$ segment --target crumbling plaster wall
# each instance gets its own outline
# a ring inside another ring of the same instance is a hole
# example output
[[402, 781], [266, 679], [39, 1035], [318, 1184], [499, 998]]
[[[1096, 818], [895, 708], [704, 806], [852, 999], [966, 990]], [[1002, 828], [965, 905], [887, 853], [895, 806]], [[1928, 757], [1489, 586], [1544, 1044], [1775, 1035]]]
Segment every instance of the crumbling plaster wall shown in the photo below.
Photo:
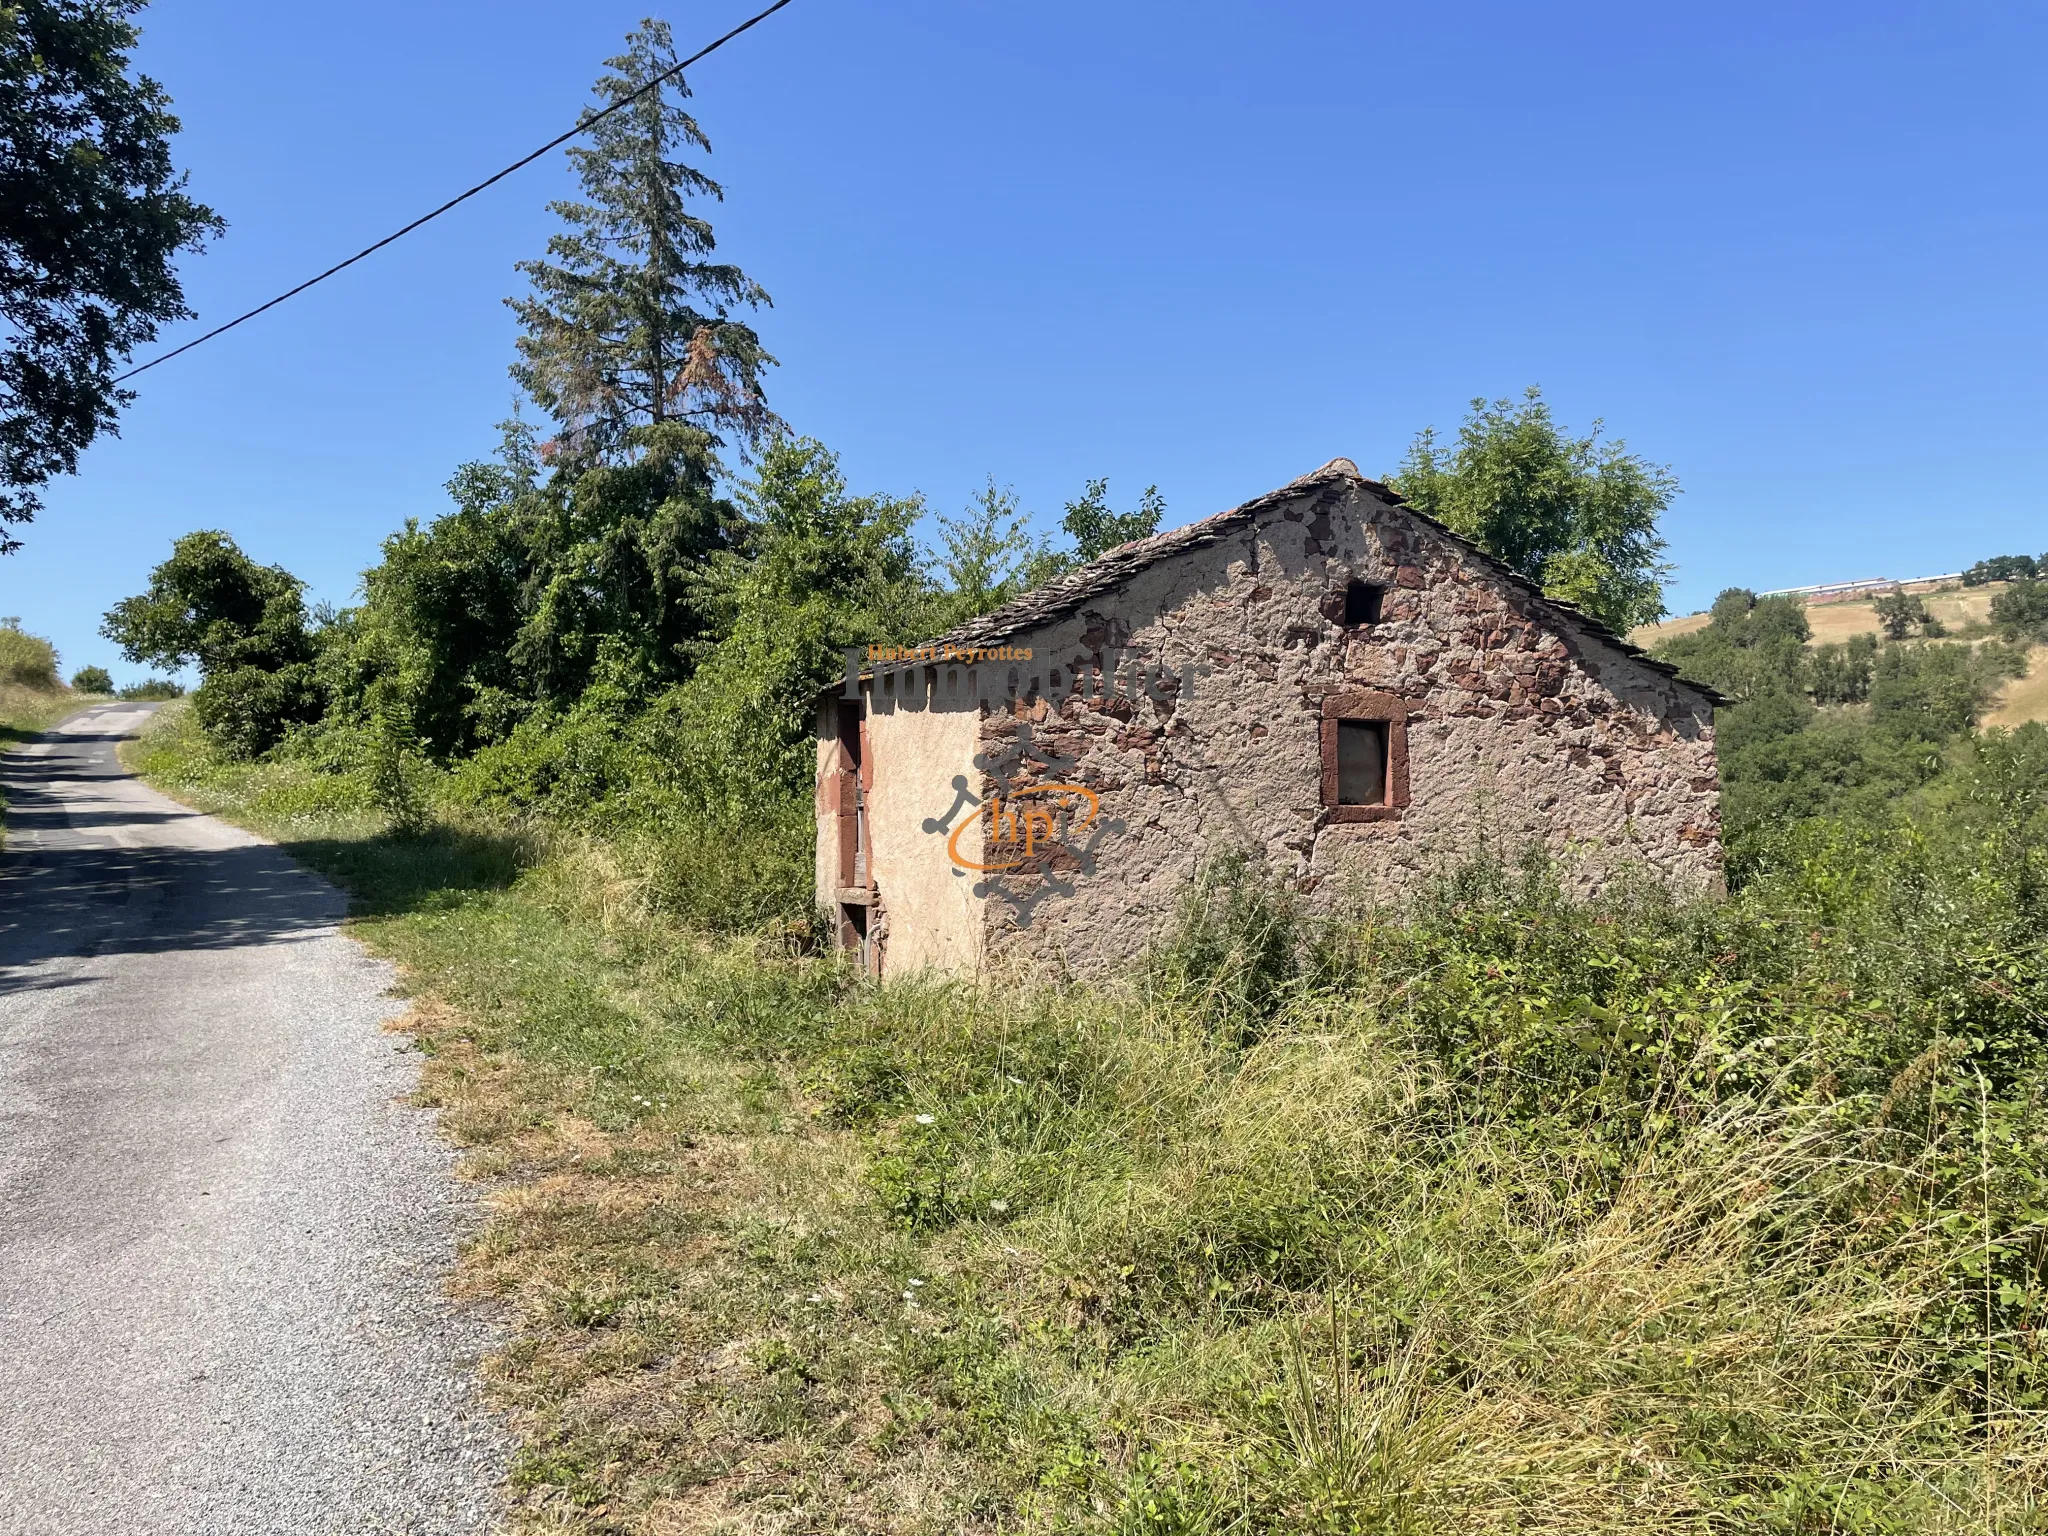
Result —
[[978, 772], [974, 763], [982, 721], [978, 704], [952, 705], [909, 693], [899, 700], [892, 685], [877, 696], [872, 679], [863, 686], [868, 696], [868, 747], [873, 759], [873, 782], [868, 798], [874, 878], [887, 928], [885, 973], [893, 976], [926, 969], [957, 975], [973, 974], [981, 965], [984, 934], [981, 896], [972, 877], [948, 856], [949, 833], [966, 821], [957, 848], [969, 862], [980, 862], [984, 829], [962, 791], [970, 791]]
[[838, 806], [836, 780], [839, 764], [835, 709], [828, 702], [819, 705], [815, 752], [814, 799], [815, 840], [814, 853], [814, 889], [817, 905], [830, 913], [836, 908], [839, 875]]
[[[982, 722], [983, 796], [1040, 782], [1081, 782], [1102, 794], [1101, 819], [1075, 850], [1059, 846], [983, 883], [987, 955], [1090, 976], [1126, 966], [1169, 919], [1177, 895], [1203, 858], [1232, 846], [1256, 846], [1320, 900], [1399, 895], [1433, 868], [1470, 857], [1484, 843], [1510, 854], [1533, 840], [1559, 856], [1573, 888], [1591, 894], [1625, 864], [1643, 864], [1685, 886], [1719, 881], [1718, 794], [1708, 701], [1575, 625], [1553, 622], [1522, 592], [1449, 540], [1353, 481], [1304, 491], [1212, 544], [1165, 559], [1073, 615], [1012, 638], [1063, 674], [1052, 695], [994, 711]], [[1325, 695], [1367, 689], [1400, 696], [1409, 715], [1409, 803], [1395, 819], [1333, 825], [1321, 802], [1320, 718]], [[1129, 664], [1207, 667], [1192, 685], [1159, 684], [1165, 698], [1064, 700], [1074, 664], [1122, 649]], [[1349, 579], [1385, 585], [1383, 618], [1367, 631], [1346, 630], [1328, 612]]]

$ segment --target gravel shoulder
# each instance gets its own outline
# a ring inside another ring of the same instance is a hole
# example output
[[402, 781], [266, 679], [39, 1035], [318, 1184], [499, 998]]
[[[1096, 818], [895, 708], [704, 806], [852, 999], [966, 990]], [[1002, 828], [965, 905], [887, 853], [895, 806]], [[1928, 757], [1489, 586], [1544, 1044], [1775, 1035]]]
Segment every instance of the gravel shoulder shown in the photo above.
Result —
[[9, 832], [0, 868], [0, 1532], [108, 1536], [474, 1532], [496, 1529], [509, 1439], [476, 1398], [476, 1363], [496, 1340], [487, 1318], [452, 1305], [442, 1286], [471, 1213], [429, 1116], [402, 1103], [417, 1081], [418, 1055], [384, 1024], [399, 1013], [392, 970], [338, 931], [346, 899], [269, 843], [173, 803], [125, 774], [113, 752], [148, 711], [114, 704], [89, 710], [0, 760]]

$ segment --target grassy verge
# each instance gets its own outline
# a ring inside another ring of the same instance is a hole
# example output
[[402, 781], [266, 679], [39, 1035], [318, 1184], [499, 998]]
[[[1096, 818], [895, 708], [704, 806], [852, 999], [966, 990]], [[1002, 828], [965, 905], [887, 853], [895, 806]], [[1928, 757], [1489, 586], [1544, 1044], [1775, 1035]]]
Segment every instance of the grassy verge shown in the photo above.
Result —
[[43, 689], [0, 683], [0, 749], [26, 742], [76, 710], [101, 700], [91, 696], [77, 695], [66, 689]]
[[[15, 683], [0, 683], [0, 752], [31, 741], [41, 733], [78, 709], [102, 700], [94, 696], [79, 695], [61, 687], [48, 688], [23, 686]], [[7, 802], [4, 792], [0, 792], [0, 811], [4, 811]], [[5, 828], [0, 824], [0, 844], [4, 844]]]
[[[2008, 1256], [2034, 1219], [2006, 1219], [2040, 1127], [1944, 1071], [1946, 1045], [1899, 1041], [1916, 1004], [1863, 975], [1820, 926], [1659, 903], [1582, 913], [1524, 887], [1466, 891], [1436, 910], [1320, 934], [1296, 962], [1285, 895], [1237, 880], [1196, 901], [1144, 988], [1115, 994], [861, 982], [826, 962], [692, 936], [648, 897], [653, 883], [599, 843], [471, 823], [391, 837], [353, 781], [288, 765], [218, 765], [173, 708], [132, 756], [169, 791], [266, 832], [355, 892], [358, 935], [404, 965], [429, 1063], [423, 1093], [461, 1146], [489, 1213], [455, 1283], [513, 1308], [517, 1335], [488, 1373], [523, 1442], [513, 1487], [521, 1531], [1047, 1532], [2013, 1531], [2043, 1529], [2048, 1442], [2028, 1364], [2038, 1308]], [[1861, 1034], [1825, 1060], [1811, 1043], [1849, 1020]], [[2036, 978], [2009, 967], [1999, 985], [2031, 1009]]]

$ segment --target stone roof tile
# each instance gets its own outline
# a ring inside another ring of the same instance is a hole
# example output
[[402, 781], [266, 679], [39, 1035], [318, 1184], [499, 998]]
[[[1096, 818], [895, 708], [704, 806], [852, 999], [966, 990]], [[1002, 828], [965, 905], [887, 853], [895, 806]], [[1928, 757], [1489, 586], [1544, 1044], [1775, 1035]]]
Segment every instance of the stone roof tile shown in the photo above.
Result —
[[939, 645], [988, 646], [1069, 615], [1093, 598], [1112, 591], [1161, 560], [1220, 541], [1268, 510], [1318, 489], [1355, 484], [1455, 546], [1469, 558], [1519, 591], [1532, 605], [1552, 613], [1563, 622], [1718, 705], [1731, 702], [1715, 690], [1682, 677], [1675, 667], [1654, 657], [1569, 602], [1546, 596], [1536, 585], [1437, 520], [1413, 508], [1392, 488], [1363, 476], [1351, 460], [1340, 457], [1278, 489], [1185, 526], [1118, 546], [986, 614], [957, 626], [934, 642]]

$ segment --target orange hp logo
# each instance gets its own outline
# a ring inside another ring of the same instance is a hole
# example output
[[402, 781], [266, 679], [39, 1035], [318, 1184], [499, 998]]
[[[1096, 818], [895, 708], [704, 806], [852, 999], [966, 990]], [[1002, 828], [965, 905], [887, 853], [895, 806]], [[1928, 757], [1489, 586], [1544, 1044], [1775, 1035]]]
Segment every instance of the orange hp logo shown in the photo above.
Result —
[[[988, 816], [989, 835], [983, 856], [1015, 852], [1018, 856], [1002, 863], [974, 863], [961, 853], [959, 843], [962, 834], [981, 820], [978, 816], [964, 819], [947, 840], [949, 859], [962, 870], [997, 871], [1017, 868], [1043, 848], [1058, 844], [1064, 836], [1085, 830], [1099, 815], [1100, 797], [1096, 792], [1074, 784], [1046, 784], [1018, 790], [1006, 797], [994, 794], [983, 808]], [[1069, 821], [1063, 832], [1060, 824], [1063, 817]]]

